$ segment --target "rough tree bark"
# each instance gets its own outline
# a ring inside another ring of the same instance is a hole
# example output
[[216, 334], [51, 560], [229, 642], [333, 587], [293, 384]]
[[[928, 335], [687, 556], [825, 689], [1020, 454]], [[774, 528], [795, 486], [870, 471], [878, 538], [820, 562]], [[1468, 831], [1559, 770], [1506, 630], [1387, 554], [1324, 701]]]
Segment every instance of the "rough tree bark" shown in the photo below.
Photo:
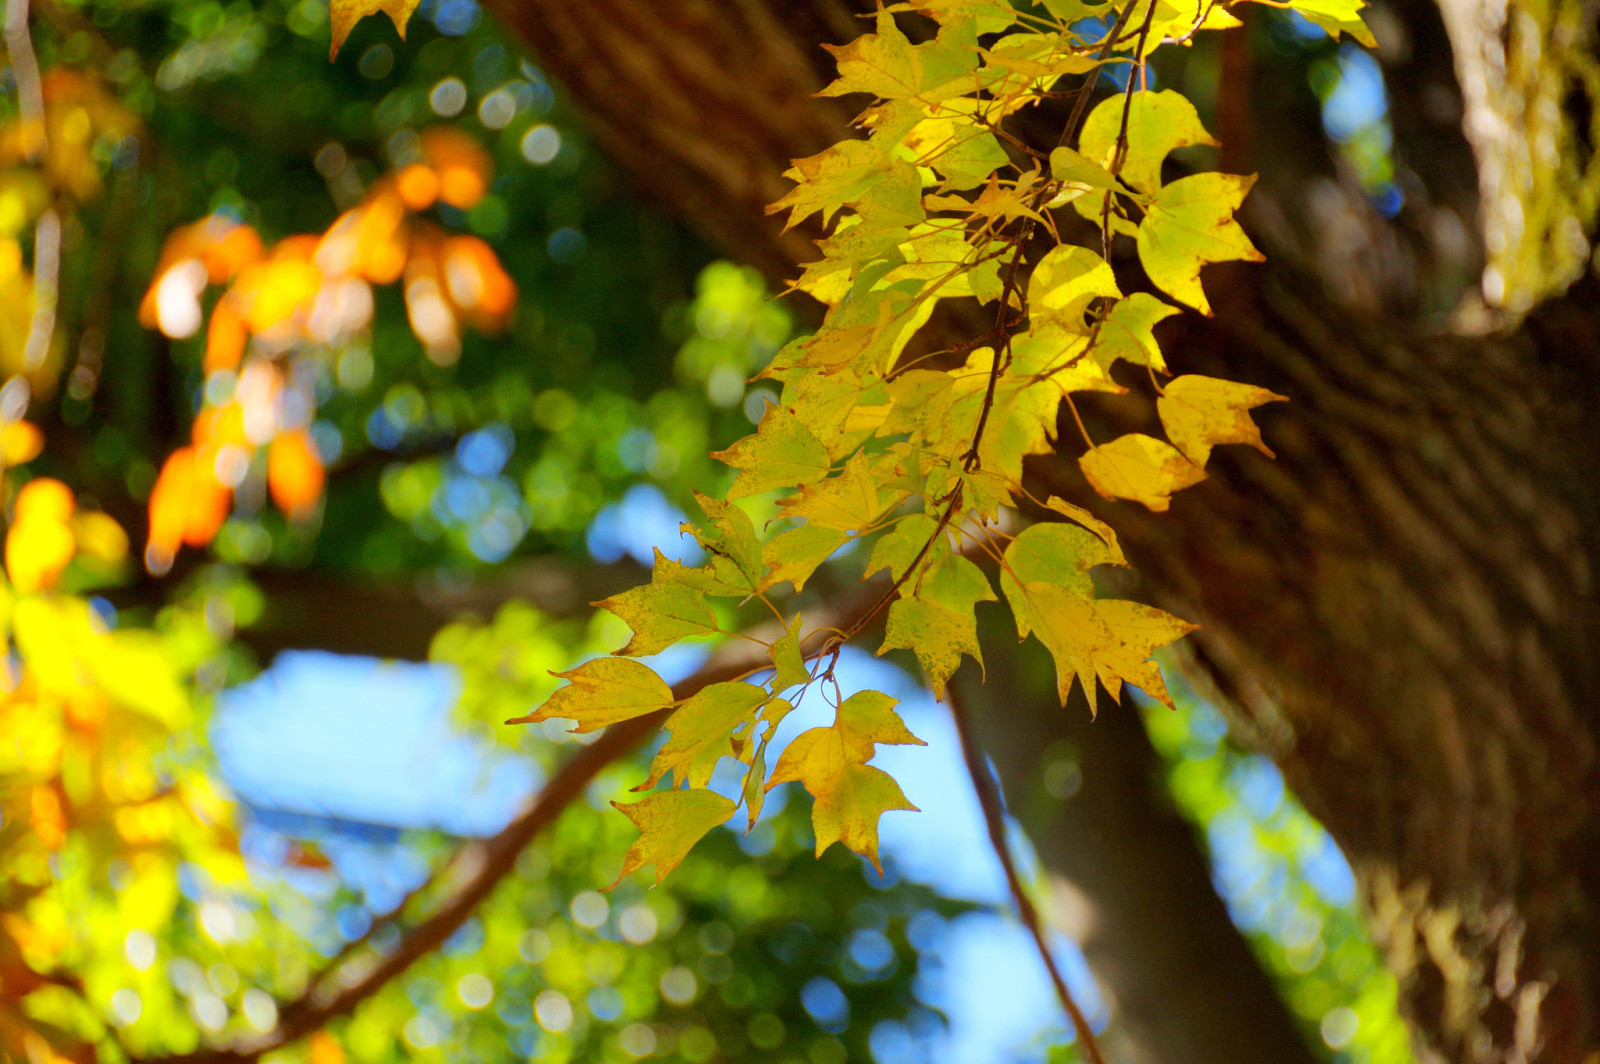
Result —
[[[1276, 758], [1299, 795], [1331, 830], [1354, 863], [1425, 1060], [1591, 1062], [1600, 1047], [1600, 698], [1593, 585], [1600, 482], [1594, 466], [1600, 291], [1586, 278], [1597, 197], [1595, 0], [1516, 5], [1497, 0], [1402, 1], [1376, 11], [1408, 206], [1392, 223], [1376, 214], [1339, 176], [1300, 73], [1260, 55], [1252, 89], [1237, 54], [1222, 89], [1228, 122], [1251, 130], [1261, 181], [1251, 221], [1270, 264], [1209, 273], [1219, 318], [1175, 321], [1167, 339], [1175, 366], [1269, 386], [1293, 398], [1262, 416], [1277, 462], [1230, 454], [1161, 518], [1104, 505], [1124, 534], [1147, 596], [1206, 626], [1194, 641], [1197, 663], [1246, 735]], [[762, 216], [789, 158], [815, 153], [846, 130], [835, 105], [809, 97], [827, 72], [816, 42], [851, 38], [861, 27], [837, 0], [497, 1], [492, 5], [575, 97], [599, 143], [652, 193], [733, 254], [780, 280], [810, 249]], [[1038, 462], [1039, 478], [1085, 498], [1072, 461]], [[1097, 414], [1111, 423], [1147, 413], [1131, 402], [1102, 405]]]

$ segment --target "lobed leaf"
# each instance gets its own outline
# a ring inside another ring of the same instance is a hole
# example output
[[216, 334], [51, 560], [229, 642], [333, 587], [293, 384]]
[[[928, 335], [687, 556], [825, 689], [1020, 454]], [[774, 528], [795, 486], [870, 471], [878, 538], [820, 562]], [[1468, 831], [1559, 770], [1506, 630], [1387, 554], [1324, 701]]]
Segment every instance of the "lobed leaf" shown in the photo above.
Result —
[[551, 674], [571, 682], [555, 692], [533, 713], [506, 721], [507, 724], [536, 723], [555, 718], [569, 719], [575, 723], [574, 732], [584, 733], [668, 707], [676, 702], [670, 688], [649, 666], [627, 658], [611, 656], [593, 659], [571, 670]]

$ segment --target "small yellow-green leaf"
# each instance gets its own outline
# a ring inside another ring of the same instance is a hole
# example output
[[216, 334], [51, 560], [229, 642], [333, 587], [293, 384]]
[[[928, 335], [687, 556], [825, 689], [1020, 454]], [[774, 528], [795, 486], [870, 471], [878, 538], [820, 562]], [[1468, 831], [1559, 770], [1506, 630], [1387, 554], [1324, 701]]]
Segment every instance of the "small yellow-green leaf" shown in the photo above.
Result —
[[[1206, 131], [1192, 103], [1182, 94], [1173, 90], [1135, 92], [1126, 99], [1128, 147], [1119, 175], [1128, 185], [1145, 193], [1155, 193], [1161, 186], [1161, 167], [1167, 155], [1176, 148], [1199, 144], [1213, 145], [1217, 143]], [[1110, 167], [1122, 126], [1125, 97], [1114, 95], [1099, 103], [1085, 122], [1079, 143], [1083, 155]]]
[[856, 724], [843, 728], [847, 714], [842, 705], [836, 726], [810, 729], [795, 738], [781, 756], [767, 784], [768, 790], [782, 782], [799, 781], [814, 798], [813, 823], [819, 857], [834, 841], [842, 841], [848, 848], [878, 864], [878, 820], [883, 812], [896, 809], [915, 811], [891, 776], [863, 763], [872, 755], [872, 744], [849, 727], [879, 728], [899, 737], [875, 741], [904, 743], [915, 740], [895, 716], [893, 724], [881, 718], [882, 709], [893, 715], [891, 699], [887, 703], [857, 703], [847, 715], [857, 718]]
[[732, 755], [731, 734], [742, 722], [753, 721], [756, 710], [770, 697], [763, 687], [747, 683], [733, 681], [708, 685], [677, 708], [662, 726], [671, 735], [653, 760], [646, 783], [637, 789], [651, 788], [668, 772], [673, 772], [678, 784], [686, 781], [693, 787], [702, 787], [708, 782], [718, 757]]
[[1073, 149], [1063, 146], [1052, 150], [1050, 157], [1051, 171], [1055, 180], [1082, 187], [1117, 190], [1121, 188], [1114, 176], [1101, 164]]
[[1160, 417], [1169, 437], [1178, 450], [1199, 466], [1206, 464], [1213, 445], [1234, 443], [1249, 444], [1272, 458], [1273, 453], [1265, 444], [1248, 411], [1269, 402], [1284, 401], [1285, 397], [1259, 387], [1197, 375], [1187, 375], [1176, 378], [1166, 386], [1157, 404]]
[[1263, 257], [1234, 219], [1234, 213], [1254, 182], [1254, 177], [1208, 172], [1179, 179], [1161, 189], [1149, 207], [1136, 235], [1139, 258], [1152, 282], [1174, 298], [1209, 315], [1212, 310], [1198, 279], [1203, 264], [1234, 260], [1263, 261]]
[[1083, 330], [1082, 315], [1092, 301], [1098, 297], [1120, 298], [1121, 293], [1109, 264], [1096, 252], [1073, 245], [1061, 245], [1050, 250], [1037, 264], [1028, 284], [1029, 307], [1031, 315], [1059, 320], [1065, 328]]
[[1062, 515], [1095, 533], [1107, 547], [1111, 558], [1106, 564], [1127, 565], [1114, 529], [1084, 508], [1055, 496], [1050, 496], [1044, 504], [1047, 508]]
[[825, 446], [789, 409], [769, 403], [757, 432], [742, 438], [726, 451], [713, 452], [711, 456], [740, 471], [726, 497], [731, 501], [781, 487], [802, 486], [814, 483], [830, 473], [832, 462]]
[[780, 692], [805, 683], [810, 678], [800, 648], [800, 638], [801, 618], [797, 615], [783, 636], [776, 640], [770, 648], [770, 656], [776, 670], [771, 685], [772, 692]]
[[1165, 512], [1169, 507], [1171, 494], [1205, 479], [1205, 472], [1167, 443], [1143, 434], [1129, 434], [1088, 451], [1079, 458], [1080, 465], [1091, 486], [1104, 497], [1136, 500], [1156, 512]]
[[335, 58], [354, 25], [365, 16], [381, 12], [390, 16], [401, 39], [405, 40], [407, 23], [422, 0], [329, 0], [329, 17], [331, 33], [330, 61]]
[[890, 177], [897, 164], [886, 155], [886, 148], [875, 141], [844, 140], [811, 157], [791, 160], [794, 166], [783, 175], [796, 182], [796, 188], [765, 209], [768, 214], [791, 211], [785, 229], [791, 228], [820, 210], [825, 223], [842, 208], [858, 201], [879, 183]]
[[763, 581], [763, 590], [786, 580], [792, 582], [797, 592], [803, 590], [805, 584], [818, 567], [850, 538], [845, 532], [819, 526], [805, 525], [780, 533], [764, 545], [763, 553], [768, 572]]
[[864, 577], [869, 577], [887, 566], [893, 580], [899, 580], [924, 547], [929, 546], [922, 562], [924, 566], [940, 559], [949, 553], [948, 539], [938, 531], [937, 520], [926, 514], [912, 514], [901, 518], [893, 529], [883, 535], [874, 546]]
[[556, 691], [534, 713], [504, 722], [508, 724], [537, 723], [553, 718], [565, 718], [576, 723], [575, 732], [584, 733], [668, 707], [675, 701], [668, 685], [649, 666], [626, 658], [609, 656], [594, 659], [566, 672], [552, 673], [571, 682]]
[[916, 596], [901, 597], [889, 606], [885, 627], [885, 638], [877, 653], [881, 655], [892, 649], [908, 649], [912, 650], [934, 690], [937, 699], [943, 700], [946, 682], [958, 667], [963, 653], [971, 655], [982, 664], [981, 648], [977, 638], [975, 615], [971, 613], [959, 614], [944, 606]]
[[760, 544], [755, 534], [753, 523], [744, 510], [735, 504], [712, 498], [696, 491], [695, 498], [713, 526], [710, 530], [684, 524], [683, 530], [692, 533], [699, 544], [711, 557], [710, 568], [723, 583], [739, 588], [745, 594], [755, 591], [760, 585], [764, 569]]
[[1029, 608], [1023, 588], [1032, 583], [1049, 583], [1081, 597], [1092, 598], [1095, 590], [1087, 572], [1094, 566], [1113, 563], [1117, 560], [1104, 541], [1085, 529], [1071, 524], [1051, 522], [1036, 524], [1023, 530], [1006, 548], [1000, 579], [1001, 587], [1012, 607], [1020, 637], [1025, 638], [1030, 630]]
[[1350, 36], [1369, 48], [1377, 48], [1377, 42], [1358, 12], [1367, 5], [1363, 0], [1294, 0], [1289, 7], [1336, 38], [1342, 33]]
[[1096, 659], [1095, 666], [1101, 680], [1112, 697], [1120, 700], [1121, 683], [1127, 682], [1139, 687], [1148, 695], [1170, 708], [1175, 708], [1165, 686], [1158, 666], [1150, 658], [1155, 651], [1194, 630], [1196, 626], [1159, 609], [1134, 602], [1114, 599], [1103, 599], [1096, 602], [1097, 611], [1113, 636], [1113, 643]]
[[896, 745], [927, 745], [910, 731], [895, 709], [898, 700], [882, 692], [871, 690], [864, 690], [856, 693], [839, 705], [834, 726], [839, 732], [846, 751], [854, 758], [864, 763], [873, 757], [875, 744]]
[[1153, 333], [1153, 327], [1162, 320], [1179, 313], [1177, 309], [1149, 294], [1140, 292], [1118, 301], [1101, 322], [1095, 341], [1088, 353], [1102, 369], [1108, 370], [1116, 359], [1147, 366], [1159, 372], [1166, 372], [1167, 367]]
[[784, 501], [782, 515], [804, 517], [809, 524], [851, 532], [868, 530], [885, 509], [867, 455], [857, 451], [839, 475], [803, 489], [801, 495]]
[[611, 803], [641, 831], [641, 836], [630, 847], [625, 855], [622, 869], [612, 887], [616, 886], [624, 876], [641, 867], [654, 864], [656, 884], [681, 863], [693, 846], [713, 828], [727, 821], [737, 807], [734, 801], [707, 790], [694, 789], [658, 792], [633, 803]]
[[613, 613], [626, 622], [634, 633], [629, 643], [618, 653], [630, 656], [643, 656], [656, 653], [687, 636], [719, 631], [715, 614], [701, 592], [679, 583], [653, 583], [632, 589], [594, 604]]

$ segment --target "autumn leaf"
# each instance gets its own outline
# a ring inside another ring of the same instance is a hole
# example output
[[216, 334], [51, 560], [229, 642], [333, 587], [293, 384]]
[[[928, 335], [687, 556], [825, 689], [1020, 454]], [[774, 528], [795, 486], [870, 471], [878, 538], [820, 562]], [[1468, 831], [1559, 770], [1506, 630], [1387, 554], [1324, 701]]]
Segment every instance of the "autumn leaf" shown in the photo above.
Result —
[[1089, 450], [1079, 458], [1080, 466], [1093, 489], [1106, 498], [1123, 498], [1141, 502], [1153, 511], [1164, 512], [1169, 508], [1171, 494], [1205, 479], [1205, 472], [1167, 443], [1143, 434], [1127, 434], [1107, 444]]
[[670, 687], [648, 666], [627, 658], [608, 656], [593, 659], [571, 670], [551, 674], [571, 682], [555, 692], [534, 713], [505, 721], [506, 724], [537, 723], [554, 718], [570, 719], [575, 723], [574, 732], [584, 733], [668, 707], [675, 702]]
[[1274, 454], [1265, 444], [1248, 411], [1269, 402], [1286, 401], [1285, 397], [1259, 387], [1197, 375], [1184, 375], [1167, 384], [1157, 402], [1158, 411], [1167, 434], [1177, 449], [1197, 465], [1205, 465], [1213, 445], [1235, 443], [1252, 445], [1271, 458]]
[[1233, 260], [1262, 261], [1262, 257], [1233, 217], [1253, 183], [1255, 177], [1208, 172], [1179, 179], [1161, 189], [1149, 207], [1136, 235], [1139, 258], [1152, 282], [1174, 298], [1210, 316], [1212, 310], [1198, 279], [1202, 265]]
[[1179, 92], [1171, 90], [1133, 92], [1128, 98], [1115, 94], [1098, 104], [1086, 120], [1079, 141], [1079, 151], [1090, 160], [1109, 166], [1122, 130], [1124, 106], [1127, 110], [1127, 150], [1118, 176], [1131, 187], [1151, 195], [1161, 189], [1161, 168], [1167, 154], [1180, 147], [1218, 144], [1204, 128], [1193, 104]]
[[885, 625], [885, 637], [877, 652], [880, 656], [893, 649], [912, 649], [938, 700], [943, 700], [946, 683], [959, 666], [962, 654], [967, 654], [982, 662], [981, 649], [977, 636], [975, 616], [971, 612], [963, 614], [944, 605], [916, 595], [900, 597], [890, 605]]
[[797, 592], [803, 590], [805, 583], [822, 563], [850, 539], [844, 532], [819, 526], [805, 525], [782, 532], [763, 546], [763, 557], [768, 569], [762, 585], [762, 590], [784, 581], [792, 582]]
[[1114, 698], [1119, 698], [1123, 682], [1137, 685], [1152, 697], [1171, 707], [1171, 701], [1160, 676], [1159, 668], [1149, 658], [1154, 651], [1182, 636], [1195, 627], [1155, 608], [1120, 600], [1099, 600], [1082, 596], [1050, 583], [1036, 582], [1023, 585], [1021, 592], [1032, 629], [1056, 660], [1059, 700], [1065, 707], [1074, 681], [1082, 683], [1092, 714], [1097, 713], [1097, 678]]
[[671, 735], [653, 760], [646, 782], [635, 790], [652, 788], [667, 772], [672, 772], [679, 783], [687, 781], [691, 787], [703, 787], [709, 780], [717, 759], [732, 754], [730, 734], [741, 723], [752, 720], [756, 710], [771, 697], [763, 687], [747, 683], [732, 681], [713, 684], [702, 689], [677, 708], [662, 726]]
[[1061, 245], [1049, 250], [1036, 266], [1028, 284], [1029, 306], [1036, 317], [1047, 316], [1062, 323], [1065, 328], [1083, 331], [1082, 315], [1095, 298], [1119, 298], [1121, 293], [1111, 268], [1099, 254], [1086, 248], [1070, 245]]
[[330, 61], [334, 59], [354, 25], [363, 17], [380, 12], [387, 14], [392, 20], [401, 39], [405, 39], [407, 23], [422, 0], [329, 0], [329, 15], [331, 34]]
[[1035, 583], [1047, 583], [1085, 598], [1093, 597], [1094, 586], [1087, 573], [1093, 566], [1117, 563], [1121, 552], [1113, 554], [1104, 541], [1084, 528], [1059, 522], [1034, 524], [1021, 532], [1006, 548], [1000, 578], [1001, 588], [1012, 607], [1020, 637], [1026, 638], [1031, 628], [1024, 586]]
[[621, 872], [608, 889], [612, 889], [629, 873], [646, 865], [654, 865], [656, 884], [680, 864], [694, 845], [712, 829], [730, 819], [736, 807], [734, 801], [706, 789], [660, 791], [633, 803], [610, 803], [631, 820], [641, 833], [625, 854]]
[[713, 452], [711, 456], [740, 471], [726, 497], [729, 501], [761, 493], [779, 487], [803, 486], [819, 481], [831, 471], [832, 462], [826, 448], [788, 408], [769, 403], [756, 433], [746, 436], [724, 451]]
[[799, 496], [784, 501], [781, 513], [785, 516], [804, 517], [809, 524], [849, 532], [858, 532], [870, 528], [881, 514], [884, 506], [867, 457], [864, 453], [857, 453], [847, 463], [841, 474], [805, 488]]
[[801, 653], [800, 642], [801, 617], [796, 616], [783, 636], [774, 642], [770, 649], [770, 656], [775, 668], [770, 690], [776, 693], [805, 683], [811, 677]]
[[1089, 356], [1104, 370], [1109, 370], [1112, 363], [1118, 359], [1166, 373], [1167, 367], [1153, 332], [1155, 324], [1181, 312], [1149, 294], [1140, 292], [1118, 301], [1101, 321], [1093, 343], [1088, 350]]
[[787, 746], [767, 784], [767, 791], [783, 782], [800, 781], [814, 800], [812, 815], [818, 857], [837, 840], [878, 867], [878, 821], [884, 811], [897, 810], [917, 811], [891, 776], [865, 763], [874, 755], [876, 744], [925, 745], [909, 731], [893, 708], [896, 700], [878, 691], [858, 692], [839, 706], [833, 726], [805, 731]]
[[633, 638], [617, 653], [629, 656], [643, 656], [657, 653], [681, 639], [691, 635], [706, 634], [720, 630], [714, 612], [702, 592], [679, 583], [655, 582], [616, 595], [593, 604], [614, 614], [627, 623], [633, 632]]
[[712, 498], [697, 491], [693, 494], [702, 510], [711, 521], [710, 530], [686, 524], [681, 529], [691, 534], [710, 557], [709, 568], [721, 584], [734, 590], [721, 593], [753, 593], [760, 587], [764, 569], [761, 546], [749, 516], [742, 508], [730, 502]]

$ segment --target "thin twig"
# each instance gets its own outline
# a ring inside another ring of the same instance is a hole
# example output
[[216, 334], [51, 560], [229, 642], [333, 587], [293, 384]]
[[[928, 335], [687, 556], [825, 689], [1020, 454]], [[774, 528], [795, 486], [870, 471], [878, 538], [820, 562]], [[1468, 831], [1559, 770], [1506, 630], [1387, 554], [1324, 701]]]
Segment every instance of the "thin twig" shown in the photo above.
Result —
[[979, 799], [992, 847], [1000, 861], [1013, 899], [1023, 923], [1027, 926], [1051, 979], [1058, 997], [1071, 1020], [1079, 1042], [1093, 1064], [1106, 1064], [1087, 1018], [1070, 992], [1049, 948], [1038, 911], [1022, 882], [1007, 842], [1002, 797], [972, 730], [970, 720], [956, 684], [947, 687], [947, 699], [957, 731], [967, 769]]

